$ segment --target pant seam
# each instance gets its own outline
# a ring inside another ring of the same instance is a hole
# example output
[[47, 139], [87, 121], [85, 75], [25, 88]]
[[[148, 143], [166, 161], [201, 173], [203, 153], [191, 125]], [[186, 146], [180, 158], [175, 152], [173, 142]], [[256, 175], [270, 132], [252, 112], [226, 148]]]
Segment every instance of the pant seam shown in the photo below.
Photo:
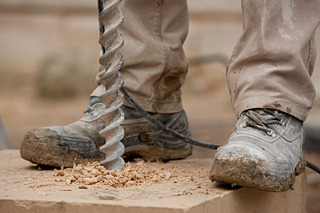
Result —
[[154, 83], [153, 85], [154, 89], [154, 94], [152, 98], [151, 99], [151, 103], [152, 107], [156, 113], [158, 110], [158, 105], [160, 93], [159, 85], [161, 80], [165, 74], [165, 70], [167, 69], [168, 65], [168, 54], [167, 49], [163, 42], [163, 38], [161, 34], [161, 7], [163, 3], [163, 0], [159, 0], [158, 2], [157, 0], [156, 13], [156, 20], [155, 35], [157, 36], [161, 43], [162, 49], [161, 47], [162, 56], [162, 60], [163, 70], [164, 70], [160, 76]]

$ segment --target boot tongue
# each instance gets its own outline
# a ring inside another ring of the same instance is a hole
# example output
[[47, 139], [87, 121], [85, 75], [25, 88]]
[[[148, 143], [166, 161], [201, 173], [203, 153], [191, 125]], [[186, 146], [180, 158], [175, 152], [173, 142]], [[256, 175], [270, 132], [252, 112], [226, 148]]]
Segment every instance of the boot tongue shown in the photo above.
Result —
[[246, 111], [246, 115], [252, 115], [248, 117], [252, 117], [256, 118], [252, 120], [254, 120], [257, 119], [263, 122], [271, 120], [279, 120], [280, 118], [277, 111], [276, 110], [258, 109], [252, 109], [254, 110], [250, 110]]
[[261, 119], [262, 117], [264, 121], [269, 120], [271, 120], [275, 118], [275, 116], [274, 115], [269, 113], [264, 110], [260, 110], [260, 109], [255, 112], [257, 112], [261, 115]]

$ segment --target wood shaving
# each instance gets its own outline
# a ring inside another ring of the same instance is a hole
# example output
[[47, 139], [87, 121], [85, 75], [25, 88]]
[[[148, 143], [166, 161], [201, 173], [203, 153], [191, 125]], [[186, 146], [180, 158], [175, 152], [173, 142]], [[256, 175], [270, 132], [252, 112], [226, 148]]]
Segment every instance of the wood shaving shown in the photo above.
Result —
[[153, 167], [149, 164], [144, 162], [132, 163], [128, 162], [122, 170], [106, 170], [105, 167], [101, 166], [99, 162], [90, 162], [86, 164], [82, 164], [74, 165], [73, 168], [61, 168], [61, 170], [56, 170], [54, 174], [55, 180], [57, 182], [63, 182], [67, 185], [75, 184], [80, 185], [86, 185], [101, 184], [111, 186], [117, 188], [122, 187], [126, 187], [146, 185], [147, 186], [165, 181], [173, 177], [173, 176], [169, 171], [164, 171], [163, 167], [157, 168]]

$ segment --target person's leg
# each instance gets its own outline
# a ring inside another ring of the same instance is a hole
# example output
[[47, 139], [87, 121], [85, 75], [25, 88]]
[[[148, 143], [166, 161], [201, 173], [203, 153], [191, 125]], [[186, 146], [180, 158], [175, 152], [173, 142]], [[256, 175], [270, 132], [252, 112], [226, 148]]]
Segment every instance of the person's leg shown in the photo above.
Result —
[[120, 51], [125, 60], [120, 72], [124, 75], [125, 81], [124, 87], [134, 100], [140, 104], [146, 111], [158, 113], [169, 113], [178, 112], [182, 110], [180, 86], [183, 84], [188, 68], [188, 64], [182, 46], [188, 33], [188, 14], [187, 5], [185, 0], [124, 0], [121, 5], [120, 8], [126, 16], [123, 25], [119, 30], [125, 39], [125, 43]]
[[[124, 21], [119, 31], [123, 36], [125, 41], [120, 51], [124, 58], [124, 64], [120, 70], [123, 75], [125, 80], [124, 87], [131, 97], [142, 107], [148, 112], [159, 113], [172, 113], [179, 112], [183, 109], [181, 101], [181, 87], [185, 80], [186, 75], [188, 71], [188, 63], [183, 50], [183, 45], [188, 32], [188, 10], [186, 0], [137, 0], [133, 1], [127, 0], [123, 0], [119, 7], [124, 15]], [[103, 93], [103, 91], [96, 91], [93, 95], [98, 95]], [[126, 102], [125, 106], [130, 106]]]
[[[184, 81], [188, 66], [182, 47], [188, 31], [188, 15], [186, 0], [124, 0], [119, 6], [124, 16], [124, 22], [118, 31], [124, 35], [124, 45], [120, 50], [124, 57], [125, 64], [120, 71], [124, 76], [125, 80], [124, 87], [134, 99], [146, 110], [162, 123], [182, 134], [187, 136], [191, 136], [186, 115], [182, 108], [180, 87]], [[76, 122], [62, 127], [51, 127], [36, 129], [27, 133], [22, 144], [21, 151], [22, 157], [33, 162], [55, 166], [72, 166], [75, 158], [86, 161], [86, 158], [77, 157], [81, 148], [77, 146], [81, 139], [91, 145], [89, 151], [97, 151], [91, 156], [86, 155], [88, 160], [100, 160], [104, 157], [99, 155], [99, 147], [104, 144], [105, 140], [98, 132], [106, 126], [101, 118], [106, 108], [101, 97], [106, 91], [105, 86], [101, 85], [91, 94], [89, 108], [83, 117], [95, 115], [94, 119], [89, 121], [83, 118]], [[125, 136], [121, 141], [125, 147], [124, 158], [142, 157], [146, 160], [165, 160], [185, 158], [190, 155], [192, 150], [191, 146], [168, 135], [146, 120], [135, 110], [127, 105], [122, 108], [125, 118], [122, 126], [125, 131]], [[76, 153], [71, 156], [62, 153], [60, 147], [68, 148], [69, 144], [61, 139], [68, 138], [72, 139], [72, 148]], [[98, 83], [104, 73], [103, 69], [97, 76]], [[38, 153], [33, 153], [34, 147], [41, 148]], [[51, 152], [47, 151], [49, 146]]]
[[296, 117], [301, 120], [305, 120], [314, 100], [315, 94], [315, 90], [310, 77], [313, 71], [316, 53], [314, 42], [314, 34], [320, 19], [319, 6], [319, 1], [313, 0], [307, 2], [298, 0], [268, 1], [257, 0], [257, 1], [243, 0], [244, 31], [234, 50], [227, 73], [229, 88], [232, 102], [237, 118], [245, 110], [252, 108], [270, 108], [280, 110]]
[[[186, 0], [138, 0], [132, 1], [128, 0], [124, 0], [119, 6], [124, 15], [124, 22], [119, 29], [125, 40], [120, 52], [124, 57], [124, 64], [120, 70], [125, 79], [124, 87], [133, 99], [148, 112], [161, 113], [174, 113], [182, 110], [181, 95], [181, 87], [185, 80], [188, 69], [188, 63], [183, 50], [183, 44], [186, 38], [188, 31], [188, 10]], [[130, 104], [124, 103], [128, 106]]]
[[[121, 50], [121, 52], [124, 57], [124, 65], [120, 70], [123, 75], [125, 80], [124, 87], [134, 100], [160, 122], [184, 135], [189, 136], [191, 135], [188, 125], [187, 117], [182, 107], [181, 98], [181, 87], [185, 79], [188, 68], [188, 63], [182, 47], [188, 32], [188, 12], [186, 0], [124, 0], [120, 7], [125, 15], [125, 20], [120, 30], [125, 39], [125, 43]], [[125, 120], [122, 125], [125, 130], [125, 136], [122, 141], [126, 147], [124, 157], [128, 158], [141, 157], [147, 160], [155, 160], [160, 159], [164, 160], [184, 158], [191, 154], [191, 146], [172, 137], [160, 130], [145, 119], [125, 102], [125, 104], [122, 108], [125, 114]]]
[[[186, 38], [188, 31], [188, 10], [186, 0], [124, 0], [120, 6], [125, 17], [123, 25], [119, 29], [125, 40], [124, 44], [120, 51], [124, 57], [124, 64], [120, 71], [125, 77], [124, 87], [133, 99], [145, 110], [152, 114], [152, 116], [163, 124], [183, 135], [187, 136], [191, 136], [186, 114], [183, 109], [181, 101], [181, 87], [184, 82], [188, 69], [188, 63], [183, 50], [183, 44]], [[192, 151], [192, 146], [173, 137], [165, 133], [146, 119], [126, 102], [122, 108], [125, 115], [125, 121], [121, 124], [125, 131], [125, 137], [121, 140], [125, 147], [125, 152], [123, 157], [128, 158], [141, 157], [147, 161], [160, 160], [181, 159], [190, 155]], [[98, 96], [105, 91], [97, 90], [91, 95]]]
[[242, 0], [244, 31], [234, 50], [227, 73], [228, 82], [231, 98], [235, 113], [239, 119], [235, 131], [226, 144], [216, 153], [210, 177], [218, 182], [253, 187], [264, 190], [275, 191], [282, 191], [287, 190], [293, 185], [295, 172], [299, 173], [303, 162], [302, 152], [303, 134], [302, 123], [306, 118], [311, 107], [315, 96], [315, 90], [310, 78], [313, 71], [316, 53], [314, 42], [314, 35], [320, 21], [320, 2], [316, 0], [305, 1], [297, 0], [272, 0], [268, 1], [258, 0]]

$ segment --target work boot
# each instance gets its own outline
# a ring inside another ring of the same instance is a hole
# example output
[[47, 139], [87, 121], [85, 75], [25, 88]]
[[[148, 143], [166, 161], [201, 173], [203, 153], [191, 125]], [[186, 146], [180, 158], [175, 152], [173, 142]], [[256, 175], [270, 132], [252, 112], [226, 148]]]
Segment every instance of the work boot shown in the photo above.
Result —
[[215, 155], [213, 165], [210, 174], [210, 178], [218, 183], [236, 185], [255, 188], [261, 190], [272, 191], [276, 192], [281, 191], [286, 191], [292, 188], [295, 179], [295, 175], [302, 173], [305, 165], [303, 157], [302, 146], [304, 140], [303, 129], [303, 122], [288, 114], [276, 110], [262, 109], [252, 109], [242, 113], [236, 125], [235, 130], [225, 145], [218, 149]]
[[[183, 159], [192, 154], [192, 147], [191, 145], [181, 141], [166, 133], [150, 122], [134, 109], [123, 105], [121, 108], [125, 115], [125, 119], [122, 125], [125, 131], [125, 136], [122, 140], [125, 147], [125, 152], [122, 156], [127, 159], [142, 158], [147, 161], [153, 161], [160, 160], [164, 161], [176, 159]], [[152, 117], [173, 130], [185, 136], [190, 137], [191, 133], [188, 124], [186, 113], [183, 110], [176, 113], [150, 113]]]
[[102, 160], [106, 158], [105, 153], [99, 151], [99, 147], [105, 144], [105, 138], [99, 135], [99, 131], [106, 127], [106, 123], [100, 118], [105, 112], [105, 105], [101, 103], [99, 97], [91, 97], [88, 108], [84, 113], [82, 118], [75, 122], [65, 126], [56, 126], [40, 128], [27, 132], [23, 140], [20, 151], [21, 157], [27, 160], [37, 164], [59, 167], [63, 166], [66, 167], [72, 167], [74, 162], [76, 164]]
[[[90, 101], [88, 109], [80, 120], [65, 126], [57, 126], [40, 128], [27, 132], [22, 143], [20, 151], [21, 157], [27, 160], [37, 164], [59, 167], [72, 167], [74, 162], [76, 164], [102, 160], [106, 158], [105, 153], [99, 151], [99, 147], [105, 144], [105, 138], [98, 133], [107, 126], [101, 117], [105, 111], [105, 106], [98, 97], [93, 97]], [[145, 119], [135, 110], [125, 106], [120, 107], [125, 115], [125, 120], [123, 126], [125, 130], [125, 136], [122, 141], [126, 147], [124, 157], [129, 158], [139, 157], [148, 161], [161, 160], [165, 161], [173, 159], [179, 159], [184, 158], [190, 155], [192, 148], [190, 145], [180, 141], [164, 133]], [[154, 117], [164, 124], [186, 136], [191, 136], [185, 112], [182, 111], [178, 113], [164, 114], [159, 114], [151, 113]]]

